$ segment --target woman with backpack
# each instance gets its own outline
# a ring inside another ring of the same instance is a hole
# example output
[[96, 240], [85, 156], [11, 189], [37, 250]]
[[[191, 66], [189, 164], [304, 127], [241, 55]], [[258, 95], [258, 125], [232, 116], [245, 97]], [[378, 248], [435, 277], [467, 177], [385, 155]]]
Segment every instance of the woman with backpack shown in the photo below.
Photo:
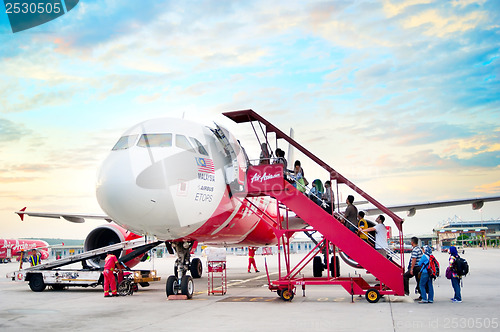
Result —
[[449, 250], [450, 255], [449, 262], [449, 267], [452, 272], [451, 279], [452, 286], [454, 290], [454, 297], [450, 299], [452, 302], [457, 303], [461, 303], [462, 301], [461, 294], [460, 281], [461, 277], [459, 276], [455, 270], [454, 265], [455, 261], [459, 258], [458, 252], [456, 247], [452, 246], [451, 246]]
[[420, 271], [421, 273], [419, 286], [422, 300], [417, 303], [433, 303], [434, 296], [433, 281], [429, 274], [428, 268], [430, 263], [430, 257], [432, 254], [432, 250], [430, 246], [426, 245], [424, 248], [424, 253], [417, 264], [420, 266]]
[[297, 188], [300, 192], [305, 193], [305, 192], [307, 188], [305, 187], [309, 184], [304, 175], [304, 171], [299, 160], [296, 160], [294, 164], [294, 171], [292, 174], [292, 178], [295, 180], [294, 187]]

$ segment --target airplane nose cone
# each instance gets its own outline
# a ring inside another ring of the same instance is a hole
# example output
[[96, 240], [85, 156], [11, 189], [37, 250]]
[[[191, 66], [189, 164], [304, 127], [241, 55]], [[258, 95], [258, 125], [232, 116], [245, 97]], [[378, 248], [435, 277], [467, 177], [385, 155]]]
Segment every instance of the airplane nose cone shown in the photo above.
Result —
[[160, 234], [181, 228], [174, 197], [172, 196], [171, 187], [176, 188], [176, 183], [171, 183], [174, 168], [178, 168], [178, 164], [173, 162], [167, 155], [160, 156], [156, 155], [154, 159], [149, 158], [142, 149], [133, 147], [129, 149], [118, 151], [112, 151], [103, 163], [98, 175], [96, 190], [97, 199], [102, 209], [116, 222], [137, 233], [143, 234], [148, 233]]
[[129, 223], [133, 221], [139, 220], [154, 208], [154, 197], [151, 192], [149, 203], [146, 199], [146, 194], [142, 192], [135, 182], [136, 176], [136, 172], [133, 168], [128, 157], [128, 152], [112, 152], [103, 163], [98, 175], [96, 190], [97, 199], [102, 209], [111, 217], [117, 221], [125, 223]]

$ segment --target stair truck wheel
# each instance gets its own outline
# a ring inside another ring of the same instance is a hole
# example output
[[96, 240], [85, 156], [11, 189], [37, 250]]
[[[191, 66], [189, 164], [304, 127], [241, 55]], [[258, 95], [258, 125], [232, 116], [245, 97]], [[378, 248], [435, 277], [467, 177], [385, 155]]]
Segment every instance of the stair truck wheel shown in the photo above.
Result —
[[[339, 257], [337, 256], [333, 257], [332, 255], [329, 268], [330, 268], [331, 277], [339, 277], [340, 275], [340, 266]], [[334, 261], [335, 263], [336, 271], [336, 275], [334, 275]]]
[[201, 278], [203, 270], [203, 265], [201, 259], [197, 258], [195, 258], [191, 261], [190, 268], [191, 276], [196, 279], [197, 278]]
[[167, 278], [166, 287], [166, 296], [175, 295], [177, 294], [176, 286], [177, 282], [177, 278], [173, 275], [172, 275]]
[[381, 296], [378, 290], [374, 288], [369, 288], [371, 289], [368, 289], [365, 295], [366, 300], [370, 303], [374, 303], [378, 302], [381, 297]]
[[315, 256], [313, 260], [313, 277], [322, 277], [322, 274], [324, 267], [322, 260], [320, 256]]
[[280, 296], [282, 300], [286, 301], [288, 302], [293, 300], [294, 295], [293, 291], [287, 288], [286, 288], [282, 290]]
[[44, 282], [42, 274], [38, 273], [32, 275], [29, 281], [29, 286], [32, 291], [37, 292], [41, 292], [46, 289], [46, 285]]
[[194, 291], [194, 282], [192, 277], [187, 275], [186, 275], [182, 277], [181, 282], [181, 293], [182, 295], [186, 295], [188, 299], [191, 299], [193, 295]]

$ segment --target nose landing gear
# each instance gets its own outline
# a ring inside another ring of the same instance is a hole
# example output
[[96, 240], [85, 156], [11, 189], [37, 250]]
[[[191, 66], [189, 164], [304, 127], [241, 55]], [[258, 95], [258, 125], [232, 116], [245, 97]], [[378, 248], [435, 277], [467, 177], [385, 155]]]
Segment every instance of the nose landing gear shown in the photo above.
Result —
[[180, 294], [182, 295], [186, 295], [188, 299], [192, 298], [194, 291], [194, 284], [193, 280], [191, 276], [185, 275], [182, 277], [180, 279], [172, 275], [168, 277], [166, 285], [166, 293], [167, 297], [171, 295], [176, 295]]
[[[193, 246], [194, 242], [177, 242], [171, 243], [171, 247], [176, 251], [178, 257], [174, 266], [174, 274], [168, 277], [166, 285], [166, 293], [167, 297], [171, 295], [186, 295], [188, 299], [192, 298], [194, 291], [194, 283], [193, 278], [200, 278], [202, 273], [202, 263], [200, 259], [196, 258], [190, 261], [190, 252]], [[191, 271], [191, 276], [186, 273]]]

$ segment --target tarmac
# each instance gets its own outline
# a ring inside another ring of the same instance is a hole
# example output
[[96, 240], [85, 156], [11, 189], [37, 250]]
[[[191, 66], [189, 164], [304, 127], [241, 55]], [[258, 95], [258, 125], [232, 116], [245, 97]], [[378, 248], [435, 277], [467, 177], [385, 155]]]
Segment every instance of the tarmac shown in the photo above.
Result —
[[[59, 291], [48, 288], [40, 293], [32, 292], [27, 283], [18, 283], [5, 278], [6, 273], [18, 270], [19, 263], [0, 264], [0, 331], [7, 331], [101, 331], [105, 330], [136, 331], [197, 330], [214, 331], [393, 331], [500, 330], [500, 249], [491, 249], [467, 249], [463, 256], [470, 264], [470, 273], [463, 280], [462, 296], [464, 303], [452, 303], [453, 292], [450, 281], [443, 276], [448, 262], [448, 253], [434, 252], [441, 266], [441, 277], [434, 281], [435, 297], [433, 304], [420, 304], [414, 301], [415, 279], [410, 280], [411, 296], [385, 296], [377, 303], [368, 303], [363, 295], [351, 297], [341, 286], [306, 286], [305, 297], [299, 287], [293, 301], [285, 302], [267, 288], [266, 261], [273, 280], [277, 277], [277, 256], [255, 256], [260, 273], [247, 273], [247, 257], [227, 255], [227, 279], [228, 289], [226, 295], [207, 295], [207, 272], [203, 272], [202, 278], [195, 280], [195, 294], [191, 300], [166, 300], [165, 283], [168, 275], [172, 274], [175, 257], [156, 258], [148, 262], [141, 263], [137, 268], [157, 270], [162, 279], [129, 296], [104, 299], [102, 287], [90, 288], [75, 287]], [[374, 277], [366, 274], [364, 270], [354, 270], [341, 261], [341, 276], [360, 274], [371, 283], [375, 283]], [[294, 254], [291, 260], [297, 262], [304, 255]], [[312, 274], [312, 267], [303, 274]], [[202, 259], [206, 271], [206, 259]]]

